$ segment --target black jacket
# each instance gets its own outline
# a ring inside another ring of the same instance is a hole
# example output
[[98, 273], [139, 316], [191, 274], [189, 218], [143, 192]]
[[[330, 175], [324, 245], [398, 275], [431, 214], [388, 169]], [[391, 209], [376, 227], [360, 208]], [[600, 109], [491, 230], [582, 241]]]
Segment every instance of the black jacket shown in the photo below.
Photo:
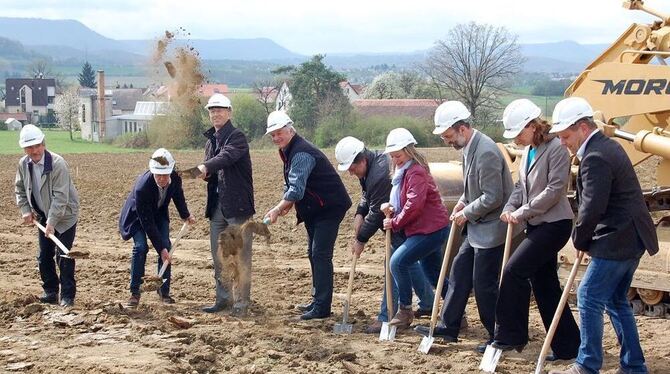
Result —
[[156, 224], [157, 219], [164, 219], [169, 221], [169, 214], [168, 209], [169, 203], [172, 199], [181, 218], [186, 220], [190, 215], [184, 196], [181, 177], [174, 171], [170, 174], [171, 182], [167, 188], [165, 200], [162, 205], [158, 207], [159, 194], [157, 185], [150, 170], [139, 176], [122, 209], [119, 219], [119, 230], [123, 240], [131, 239], [138, 229], [143, 229], [154, 247], [158, 251], [169, 248], [169, 243], [162, 238]]
[[392, 188], [390, 175], [389, 162], [389, 157], [379, 151], [373, 151], [365, 150], [364, 154], [367, 161], [367, 172], [364, 178], [359, 179], [362, 189], [362, 196], [357, 208], [356, 213], [366, 217], [360, 228], [356, 239], [361, 242], [366, 243], [374, 235], [377, 230], [382, 228], [384, 216], [380, 209], [381, 205], [389, 201], [391, 188]]
[[252, 167], [247, 139], [244, 134], [229, 121], [217, 132], [213, 127], [203, 134], [208, 138], [205, 148], [205, 165], [210, 175], [207, 180], [207, 202], [205, 214], [207, 218], [211, 218], [218, 202], [221, 206], [224, 217], [230, 218], [251, 216], [255, 213], [253, 188]]
[[579, 206], [577, 218], [572, 237], [575, 248], [586, 251], [593, 257], [614, 260], [622, 260], [639, 258], [645, 249], [652, 255], [658, 252], [658, 241], [656, 231], [643, 197], [640, 185], [630, 160], [621, 146], [598, 131], [588, 142], [578, 172], [577, 183]]
[[342, 217], [352, 204], [351, 200], [340, 177], [327, 157], [315, 146], [296, 134], [285, 149], [279, 151], [280, 155], [284, 164], [284, 176], [285, 182], [288, 186], [288, 175], [292, 159], [296, 153], [305, 152], [311, 155], [316, 161], [315, 165], [307, 179], [305, 191], [303, 198], [295, 203], [298, 222], [307, 221], [318, 218]]

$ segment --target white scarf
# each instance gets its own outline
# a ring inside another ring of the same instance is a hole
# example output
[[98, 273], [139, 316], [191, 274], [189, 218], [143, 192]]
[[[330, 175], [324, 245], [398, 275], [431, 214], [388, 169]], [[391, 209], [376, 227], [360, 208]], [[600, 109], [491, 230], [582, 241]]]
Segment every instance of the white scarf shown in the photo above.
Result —
[[392, 182], [392, 189], [390, 195], [390, 202], [395, 210], [396, 214], [401, 210], [401, 205], [400, 193], [402, 189], [402, 184], [405, 171], [413, 164], [413, 160], [409, 160], [401, 167], [396, 169], [392, 177], [391, 184]]

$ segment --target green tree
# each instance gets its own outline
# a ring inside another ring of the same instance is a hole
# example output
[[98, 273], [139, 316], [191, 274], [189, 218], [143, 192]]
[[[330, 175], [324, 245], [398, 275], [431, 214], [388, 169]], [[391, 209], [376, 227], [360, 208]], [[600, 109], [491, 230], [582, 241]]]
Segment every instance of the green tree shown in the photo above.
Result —
[[267, 114], [264, 105], [259, 102], [252, 94], [239, 94], [232, 97], [233, 115], [233, 121], [234, 125], [241, 129], [247, 136], [249, 140], [263, 136], [265, 132]]
[[308, 61], [303, 63], [292, 71], [291, 76], [292, 83], [290, 87], [292, 98], [289, 110], [291, 117], [297, 125], [306, 130], [306, 136], [313, 136], [320, 119], [332, 116], [343, 118], [342, 113], [349, 113], [351, 106], [338, 84], [345, 80], [344, 76], [325, 66], [323, 62], [324, 55], [315, 55]]
[[82, 70], [78, 77], [79, 83], [81, 87], [96, 88], [97, 86], [95, 77], [95, 73], [92, 67], [87, 60], [82, 67]]

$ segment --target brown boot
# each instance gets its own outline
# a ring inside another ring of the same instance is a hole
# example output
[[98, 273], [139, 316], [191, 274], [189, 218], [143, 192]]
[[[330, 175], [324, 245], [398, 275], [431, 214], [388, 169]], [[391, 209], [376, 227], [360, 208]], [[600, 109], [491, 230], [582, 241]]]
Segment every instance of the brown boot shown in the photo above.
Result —
[[413, 321], [414, 317], [411, 306], [406, 306], [400, 305], [398, 311], [394, 317], [388, 324], [392, 326], [395, 326], [399, 329], [404, 329], [409, 328]]
[[366, 327], [365, 333], [370, 334], [379, 334], [381, 330], [382, 324], [382, 322], [377, 320], [373, 320], [375, 321], [371, 323]]

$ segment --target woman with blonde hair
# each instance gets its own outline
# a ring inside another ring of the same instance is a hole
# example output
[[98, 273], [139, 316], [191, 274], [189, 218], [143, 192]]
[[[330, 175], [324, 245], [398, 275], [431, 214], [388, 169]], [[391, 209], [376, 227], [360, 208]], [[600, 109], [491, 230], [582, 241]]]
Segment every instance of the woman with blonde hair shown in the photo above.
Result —
[[449, 213], [442, 203], [441, 197], [429, 169], [426, 159], [415, 147], [417, 142], [409, 131], [403, 128], [398, 128], [391, 131], [387, 137], [385, 153], [390, 154], [391, 160], [392, 186], [390, 197], [390, 203], [395, 213], [393, 217], [384, 220], [384, 229], [404, 232], [406, 239], [395, 251], [391, 257], [390, 266], [399, 294], [398, 311], [389, 324], [403, 328], [409, 327], [413, 320], [412, 305], [412, 284], [409, 272], [410, 266], [418, 261], [431, 284], [435, 287], [438, 281], [442, 258], [441, 249], [449, 231]]

